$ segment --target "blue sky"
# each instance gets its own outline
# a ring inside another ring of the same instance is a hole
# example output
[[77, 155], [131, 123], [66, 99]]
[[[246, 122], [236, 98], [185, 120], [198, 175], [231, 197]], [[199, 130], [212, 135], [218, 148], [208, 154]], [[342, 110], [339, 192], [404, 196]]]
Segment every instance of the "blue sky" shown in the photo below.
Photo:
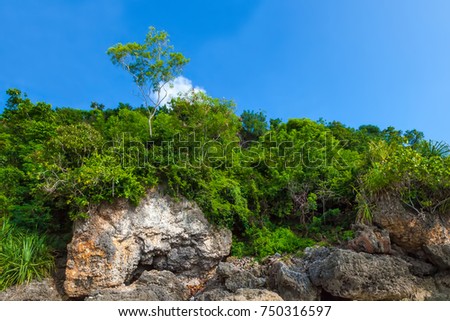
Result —
[[211, 95], [236, 100], [238, 113], [245, 109], [262, 110], [270, 117], [284, 119], [302, 117], [340, 121], [355, 128], [363, 124], [374, 124], [384, 128], [391, 125], [403, 130], [415, 128], [424, 132], [429, 139], [450, 141], [449, 121], [450, 117], [450, 2], [445, 0], [338, 0], [282, 0], [170, 1], [136, 0], [42, 1], [2, 0], [0, 4], [0, 86], [2, 106], [6, 97], [4, 93], [7, 88], [16, 87], [27, 93], [34, 101], [44, 101], [60, 107], [88, 108], [92, 100], [103, 103], [108, 107], [116, 107], [120, 101], [139, 105], [131, 78], [120, 69], [112, 65], [105, 53], [108, 47], [118, 42], [142, 41], [150, 25], [168, 31], [175, 49], [191, 59], [183, 75]]

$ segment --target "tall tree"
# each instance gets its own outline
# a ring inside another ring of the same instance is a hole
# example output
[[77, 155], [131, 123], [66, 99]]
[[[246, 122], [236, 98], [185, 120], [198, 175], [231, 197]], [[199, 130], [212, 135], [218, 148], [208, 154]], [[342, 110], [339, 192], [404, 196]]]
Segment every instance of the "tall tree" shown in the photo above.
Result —
[[119, 43], [109, 48], [106, 53], [110, 56], [112, 63], [120, 66], [130, 74], [138, 88], [139, 95], [143, 101], [144, 105], [148, 112], [148, 120], [150, 137], [153, 137], [152, 128], [152, 120], [156, 112], [164, 100], [167, 96], [167, 91], [164, 87], [181, 74], [183, 66], [190, 61], [180, 53], [175, 51], [172, 45], [171, 47], [168, 33], [164, 31], [158, 31], [154, 27], [150, 27], [144, 42], [141, 44], [134, 42], [123, 44]]
[[261, 136], [267, 131], [267, 127], [266, 115], [261, 111], [258, 112], [246, 110], [241, 114], [242, 128], [241, 133], [243, 141], [248, 141], [257, 140]]

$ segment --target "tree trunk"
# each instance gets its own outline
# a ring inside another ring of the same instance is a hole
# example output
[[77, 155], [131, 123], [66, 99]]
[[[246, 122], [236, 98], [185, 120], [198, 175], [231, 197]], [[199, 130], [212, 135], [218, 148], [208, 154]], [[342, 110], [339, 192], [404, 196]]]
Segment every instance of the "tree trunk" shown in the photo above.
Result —
[[151, 122], [153, 115], [151, 115], [148, 119], [149, 126], [149, 130], [150, 138], [152, 138], [152, 126]]

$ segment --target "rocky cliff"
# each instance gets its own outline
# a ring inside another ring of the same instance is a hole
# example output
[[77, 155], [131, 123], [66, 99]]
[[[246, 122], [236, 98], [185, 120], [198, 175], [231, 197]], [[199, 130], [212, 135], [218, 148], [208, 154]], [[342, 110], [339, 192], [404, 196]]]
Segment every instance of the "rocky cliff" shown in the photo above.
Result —
[[209, 224], [200, 209], [193, 203], [183, 199], [176, 201], [154, 189], [148, 193], [138, 207], [130, 206], [125, 200], [112, 205], [102, 205], [88, 220], [76, 223], [72, 241], [68, 246], [68, 256], [64, 288], [68, 296], [73, 297], [87, 296], [99, 290], [129, 284], [145, 270], [165, 270], [188, 276], [196, 276], [207, 272], [229, 254], [231, 245], [231, 232], [226, 229], [217, 228]]
[[[416, 255], [421, 255], [423, 251], [429, 253], [428, 259], [435, 261], [435, 255], [442, 251], [448, 253], [448, 247], [450, 243], [450, 213], [443, 214], [441, 213], [418, 213], [408, 208], [401, 202], [400, 198], [389, 194], [385, 194], [378, 197], [373, 208], [373, 223], [388, 232], [390, 237], [391, 241], [399, 246], [407, 252]], [[448, 258], [443, 260], [448, 263]], [[447, 264], [448, 269], [450, 265]]]
[[397, 198], [380, 197], [374, 209], [373, 226], [359, 224], [354, 226], [355, 238], [339, 247], [315, 247], [306, 249], [302, 257], [286, 257], [276, 255], [259, 262], [249, 258], [239, 259], [228, 257], [231, 245], [231, 231], [211, 226], [196, 205], [183, 199], [176, 201], [154, 189], [146, 197], [137, 208], [123, 201], [110, 205], [104, 204], [86, 221], [76, 223], [73, 238], [68, 247], [68, 257], [65, 271], [64, 294], [51, 279], [11, 288], [0, 294], [0, 300], [32, 300], [47, 299], [84, 298], [88, 300], [329, 300], [450, 300], [450, 243], [449, 239], [450, 215], [423, 214], [419, 215], [405, 208]]

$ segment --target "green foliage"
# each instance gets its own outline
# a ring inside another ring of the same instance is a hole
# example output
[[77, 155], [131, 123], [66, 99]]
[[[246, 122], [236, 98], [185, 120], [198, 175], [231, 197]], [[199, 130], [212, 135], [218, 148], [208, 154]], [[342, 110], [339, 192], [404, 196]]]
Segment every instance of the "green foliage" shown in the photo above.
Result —
[[354, 239], [355, 235], [354, 231], [352, 230], [347, 230], [342, 233], [342, 238], [344, 241], [348, 241]]
[[250, 141], [255, 140], [266, 133], [267, 129], [267, 123], [265, 114], [262, 112], [257, 112], [245, 110], [241, 115], [242, 126], [241, 137], [242, 141]]
[[390, 193], [396, 195], [402, 199], [405, 206], [419, 214], [426, 212], [431, 213], [438, 211], [444, 212], [450, 198], [450, 179], [449, 158], [439, 153], [425, 153], [420, 147], [409, 145], [404, 145], [397, 142], [392, 143], [380, 141], [371, 145], [368, 155], [370, 167], [361, 177], [361, 187], [357, 199], [359, 206], [360, 218], [364, 220], [369, 217], [369, 211], [368, 204], [381, 193]]
[[450, 146], [446, 143], [442, 141], [438, 142], [433, 141], [429, 140], [431, 141], [424, 141], [420, 143], [422, 144], [415, 144], [419, 146], [417, 146], [417, 150], [423, 155], [427, 157], [442, 157], [440, 158], [448, 157], [450, 154]]
[[372, 222], [372, 212], [369, 203], [369, 201], [365, 195], [361, 192], [357, 191], [356, 194], [357, 217], [358, 222], [370, 225]]
[[169, 45], [169, 35], [164, 31], [157, 31], [154, 27], [150, 27], [145, 39], [144, 43], [140, 44], [134, 42], [125, 44], [120, 43], [108, 49], [107, 53], [110, 57], [113, 63], [122, 67], [133, 76], [133, 80], [140, 86], [144, 85], [148, 83], [154, 91], [158, 91], [161, 82], [166, 83], [178, 75], [181, 71], [181, 68], [189, 61], [181, 53], [173, 52], [173, 46]]
[[48, 247], [44, 236], [40, 236], [36, 234], [25, 234], [9, 223], [5, 218], [0, 226], [0, 291], [1, 291], [13, 285], [29, 282], [33, 279], [41, 279], [49, 275], [52, 271], [54, 267], [54, 260]]
[[173, 51], [174, 47], [170, 45], [169, 35], [164, 31], [158, 31], [154, 27], [150, 27], [144, 42], [141, 44], [135, 42], [124, 44], [119, 43], [108, 49], [107, 53], [110, 57], [113, 64], [120, 66], [132, 76], [133, 80], [139, 89], [139, 93], [148, 112], [148, 119], [150, 138], [153, 135], [151, 121], [160, 105], [167, 95], [167, 91], [163, 87], [180, 74], [184, 65], [188, 63], [189, 59], [185, 58], [181, 53]]
[[243, 257], [247, 255], [250, 255], [249, 251], [248, 246], [245, 242], [241, 241], [240, 241], [234, 236], [233, 236], [231, 252], [231, 255], [237, 257]]
[[95, 154], [85, 160], [84, 164], [79, 167], [70, 170], [55, 168], [42, 185], [43, 189], [49, 192], [51, 196], [66, 201], [64, 202], [73, 209], [70, 211], [71, 219], [84, 218], [95, 208], [95, 206], [103, 201], [112, 201], [117, 198], [124, 198], [130, 200], [133, 204], [137, 205], [140, 199], [144, 194], [146, 187], [150, 187], [154, 185], [156, 181], [155, 177], [151, 177], [151, 168], [143, 168], [143, 177], [138, 174], [140, 169], [132, 167], [123, 167], [119, 159], [112, 155], [104, 154], [103, 155]]

